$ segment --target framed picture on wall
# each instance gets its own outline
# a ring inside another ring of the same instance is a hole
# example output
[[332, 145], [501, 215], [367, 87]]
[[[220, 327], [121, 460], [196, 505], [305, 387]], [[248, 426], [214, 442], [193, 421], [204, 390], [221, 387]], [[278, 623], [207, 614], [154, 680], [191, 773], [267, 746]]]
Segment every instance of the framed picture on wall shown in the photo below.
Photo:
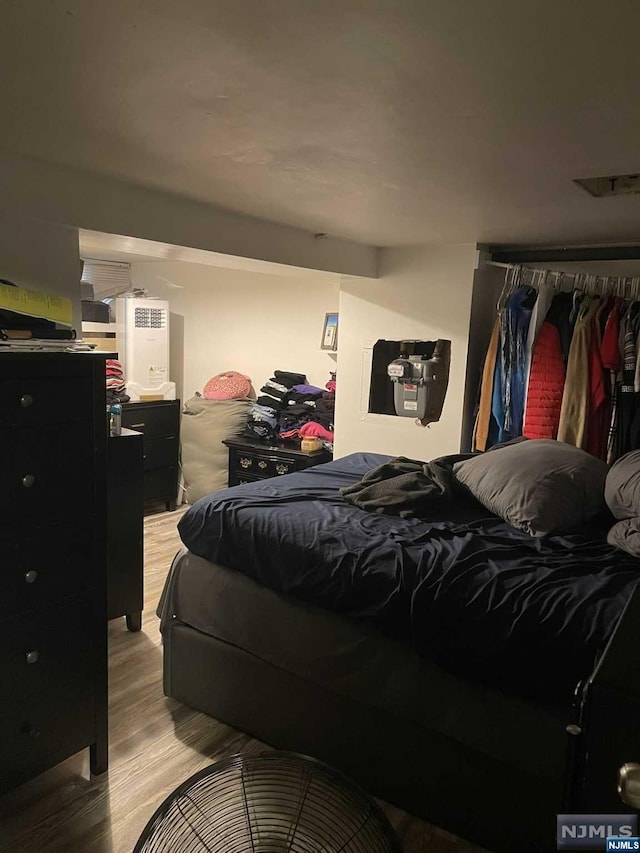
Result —
[[325, 316], [321, 345], [321, 349], [334, 351], [337, 349], [338, 327], [338, 313], [327, 313]]

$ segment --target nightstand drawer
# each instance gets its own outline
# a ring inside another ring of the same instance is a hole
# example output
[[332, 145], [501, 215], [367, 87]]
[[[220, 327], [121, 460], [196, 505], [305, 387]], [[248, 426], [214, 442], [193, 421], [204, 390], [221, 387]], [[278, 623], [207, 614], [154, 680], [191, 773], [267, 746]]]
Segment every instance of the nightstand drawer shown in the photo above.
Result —
[[229, 487], [239, 485], [246, 483], [256, 482], [266, 478], [259, 477], [237, 472], [232, 472], [229, 476], [228, 485]]
[[175, 500], [177, 493], [178, 469], [174, 467], [169, 468], [160, 468], [144, 471], [144, 500]]
[[252, 474], [259, 477], [268, 477], [281, 476], [296, 471], [296, 460], [280, 457], [263, 455], [230, 449], [230, 472], [240, 474]]
[[78, 521], [68, 524], [52, 525], [29, 531], [30, 535], [16, 536], [14, 531], [0, 534], [0, 618], [49, 605], [73, 595], [77, 595], [95, 586], [95, 546], [92, 519], [88, 518], [83, 525]]
[[0, 528], [11, 524], [11, 518], [54, 521], [65, 519], [76, 513], [83, 517], [93, 511], [95, 482], [94, 473], [94, 438], [91, 422], [76, 424], [25, 428], [20, 431], [20, 442], [12, 440], [13, 430], [0, 430], [0, 470], [2, 474], [2, 488], [0, 492]]
[[142, 403], [124, 404], [122, 414], [122, 426], [143, 433], [146, 441], [147, 438], [179, 434], [179, 422], [180, 416], [179, 401], [165, 401], [156, 403]]
[[91, 420], [93, 408], [92, 383], [90, 377], [81, 377], [74, 379], [74, 393], [72, 399], [67, 399], [61, 389], [64, 384], [60, 379], [36, 377], [38, 378], [20, 378], [7, 380], [0, 383], [0, 427], [18, 427]]
[[83, 682], [91, 678], [95, 667], [95, 614], [87, 601], [79, 598], [64, 607], [53, 608], [0, 620], [0, 682], [4, 685], [11, 685], [11, 697], [24, 699], [37, 693], [45, 693], [50, 697], [66, 689], [66, 685]]
[[156, 468], [176, 467], [178, 455], [178, 440], [177, 436], [167, 436], [159, 438], [149, 438], [145, 436], [144, 441], [144, 452], [143, 459], [144, 471]]

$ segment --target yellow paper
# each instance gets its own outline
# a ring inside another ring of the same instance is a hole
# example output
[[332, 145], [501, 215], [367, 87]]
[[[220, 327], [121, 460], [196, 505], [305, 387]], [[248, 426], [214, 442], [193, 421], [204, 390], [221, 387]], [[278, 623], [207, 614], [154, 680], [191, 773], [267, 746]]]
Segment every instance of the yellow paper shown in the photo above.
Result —
[[71, 300], [63, 297], [6, 285], [0, 285], [0, 309], [11, 310], [32, 317], [42, 318], [68, 326], [72, 326], [73, 317]]

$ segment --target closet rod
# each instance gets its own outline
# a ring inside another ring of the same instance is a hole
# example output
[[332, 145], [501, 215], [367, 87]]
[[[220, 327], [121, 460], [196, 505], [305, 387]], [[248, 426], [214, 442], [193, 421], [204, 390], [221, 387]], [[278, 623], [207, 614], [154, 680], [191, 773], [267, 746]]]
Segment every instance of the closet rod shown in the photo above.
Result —
[[517, 264], [536, 262], [560, 262], [634, 260], [640, 260], [640, 245], [627, 245], [625, 246], [566, 248], [519, 249], [497, 246], [489, 248], [491, 260], [498, 263]]

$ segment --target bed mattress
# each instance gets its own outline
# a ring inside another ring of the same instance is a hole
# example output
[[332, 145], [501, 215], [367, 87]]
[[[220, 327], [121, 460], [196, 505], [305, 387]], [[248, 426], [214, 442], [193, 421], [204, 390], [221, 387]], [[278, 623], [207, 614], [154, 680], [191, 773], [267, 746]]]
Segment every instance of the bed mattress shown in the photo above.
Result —
[[528, 701], [475, 684], [470, 684], [430, 663], [405, 644], [386, 637], [373, 628], [276, 593], [236, 571], [213, 564], [183, 549], [175, 558], [158, 609], [163, 633], [174, 620], [244, 651], [259, 659], [343, 698], [380, 709], [402, 725], [403, 719], [437, 732], [495, 760], [516, 764], [534, 776], [562, 786], [567, 723], [571, 721], [569, 708], [533, 707]]
[[418, 654], [450, 670], [509, 691], [566, 702], [579, 680], [588, 676], [638, 579], [638, 560], [609, 546], [597, 526], [588, 531], [536, 540], [493, 516], [470, 497], [420, 520], [370, 514], [346, 503], [338, 489], [358, 481], [365, 473], [388, 459], [385, 455], [360, 453], [298, 473], [215, 492], [195, 503], [179, 521], [181, 540], [194, 555], [242, 573], [264, 587], [363, 623], [411, 645]]

